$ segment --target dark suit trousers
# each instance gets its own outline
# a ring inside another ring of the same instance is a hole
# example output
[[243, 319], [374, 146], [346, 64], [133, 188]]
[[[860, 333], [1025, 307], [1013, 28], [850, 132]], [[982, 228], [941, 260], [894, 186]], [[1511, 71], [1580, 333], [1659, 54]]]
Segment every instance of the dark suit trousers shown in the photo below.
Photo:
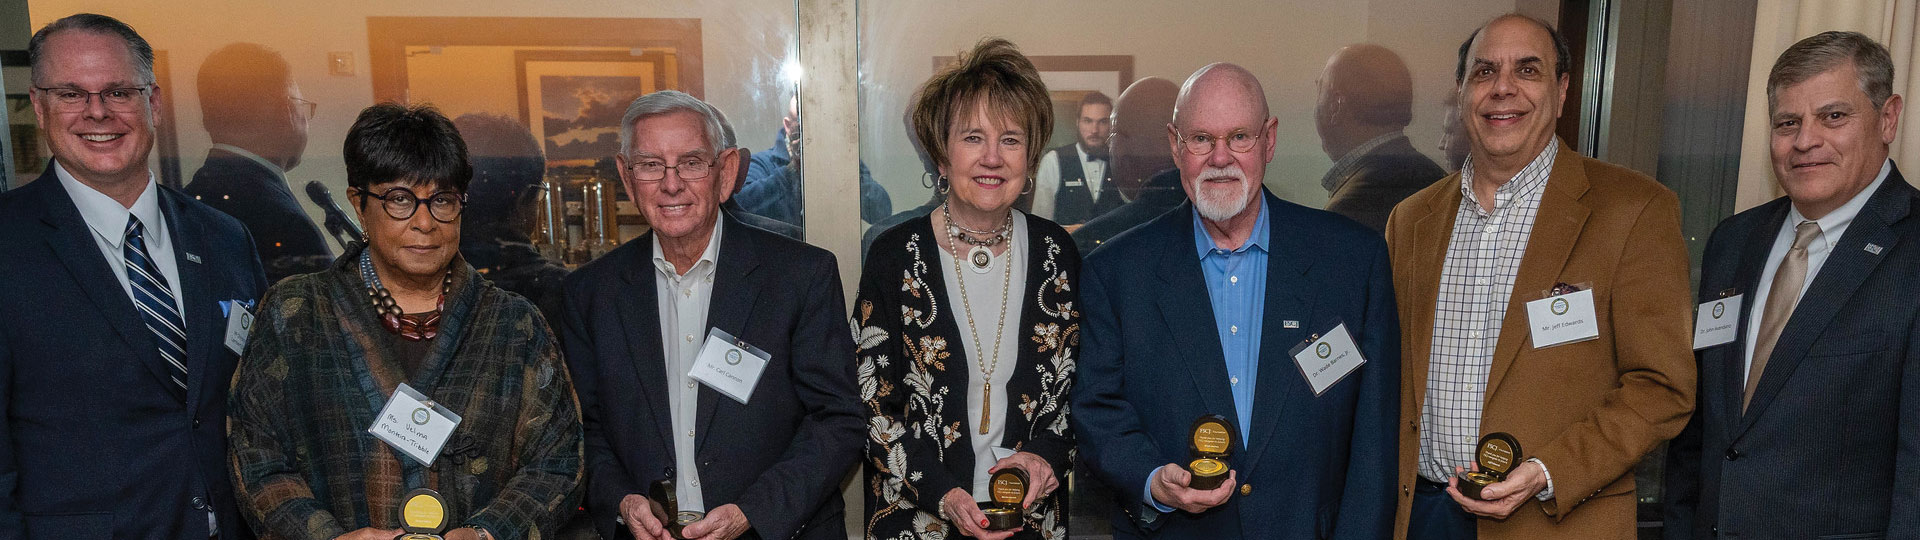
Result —
[[1477, 525], [1474, 516], [1466, 512], [1446, 491], [1446, 484], [1435, 483], [1424, 479], [1416, 479], [1416, 490], [1410, 512], [1407, 540], [1475, 540], [1477, 536]]

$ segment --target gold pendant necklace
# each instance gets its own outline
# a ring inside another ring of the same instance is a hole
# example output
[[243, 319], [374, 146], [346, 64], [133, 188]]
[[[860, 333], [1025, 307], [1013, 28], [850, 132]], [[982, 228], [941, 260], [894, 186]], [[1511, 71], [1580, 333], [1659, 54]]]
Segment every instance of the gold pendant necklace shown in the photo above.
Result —
[[[1011, 270], [1014, 263], [1012, 251], [1014, 247], [1011, 242], [1012, 216], [1010, 210], [1001, 236], [1008, 241], [1008, 250], [1003, 277], [1000, 312], [996, 326], [994, 346], [991, 353], [991, 364], [982, 364], [981, 359], [989, 356], [982, 349], [976, 322], [966, 289], [965, 279], [961, 272], [959, 244], [960, 240], [958, 231], [949, 226], [949, 246], [953, 260], [955, 282], [959, 284], [960, 294], [967, 317], [968, 328], [976, 348], [982, 352], [975, 359], [976, 365], [983, 378], [981, 421], [978, 434], [988, 435], [992, 416], [992, 375], [997, 369], [1005, 322], [1011, 278]], [[975, 245], [969, 256], [982, 274], [991, 262], [990, 251], [984, 246]], [[943, 216], [949, 225], [954, 225], [948, 206], [942, 205]], [[989, 256], [983, 262], [979, 256], [983, 252]]]

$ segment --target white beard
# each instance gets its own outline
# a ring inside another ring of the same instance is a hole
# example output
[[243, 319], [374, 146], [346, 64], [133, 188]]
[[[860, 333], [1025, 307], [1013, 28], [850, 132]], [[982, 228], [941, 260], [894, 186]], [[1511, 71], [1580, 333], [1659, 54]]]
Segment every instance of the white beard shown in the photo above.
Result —
[[[1212, 221], [1224, 221], [1242, 212], [1252, 200], [1252, 196], [1257, 192], [1256, 184], [1247, 178], [1239, 166], [1235, 164], [1224, 168], [1216, 168], [1210, 167], [1201, 172], [1194, 185], [1193, 202], [1196, 210], [1202, 217]], [[1206, 183], [1210, 179], [1222, 177], [1237, 178], [1241, 181], [1242, 190], [1237, 194], [1222, 194], [1216, 189], [1210, 189]]]

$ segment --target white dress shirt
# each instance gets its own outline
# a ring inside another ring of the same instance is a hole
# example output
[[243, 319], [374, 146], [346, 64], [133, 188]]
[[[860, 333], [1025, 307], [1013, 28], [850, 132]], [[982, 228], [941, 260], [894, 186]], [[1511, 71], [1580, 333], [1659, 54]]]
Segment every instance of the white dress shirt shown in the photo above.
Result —
[[[1807, 270], [1798, 295], [1804, 295], [1815, 279], [1833, 249], [1841, 239], [1846, 229], [1863, 208], [1871, 195], [1879, 189], [1893, 168], [1890, 158], [1880, 170], [1877, 177], [1871, 184], [1840, 207], [1817, 220], [1812, 220], [1819, 225], [1820, 232], [1807, 247]], [[1789, 212], [1775, 238], [1753, 295], [1745, 339], [1743, 381], [1749, 377], [1758, 331], [1774, 277], [1793, 242], [1797, 225], [1807, 219], [1790, 203]]]
[[[1008, 385], [1015, 372], [1022, 338], [1019, 325], [1026, 273], [1027, 226], [1024, 214], [1014, 210], [1011, 244], [1006, 252], [995, 257], [985, 273], [973, 272], [970, 262], [962, 261], [960, 272], [954, 272], [955, 259], [949, 250], [939, 250], [947, 303], [959, 327], [967, 363], [968, 385], [964, 396], [968, 422], [963, 427], [974, 454], [970, 492], [978, 502], [990, 500], [990, 470], [997, 461], [993, 451], [1004, 441], [1007, 423]], [[996, 366], [992, 369], [990, 400], [983, 410], [991, 410], [986, 434], [980, 434], [982, 406], [978, 401], [986, 385], [979, 366], [996, 361], [993, 351], [981, 350], [992, 345], [995, 331], [1001, 332]], [[995, 321], [1001, 314], [1003, 284], [1007, 287], [1005, 298], [1005, 317]], [[967, 329], [969, 319], [976, 324], [978, 343], [972, 340], [976, 334]], [[966, 283], [966, 302], [961, 299], [961, 279]], [[972, 249], [962, 241], [962, 247]]]
[[[1054, 218], [1057, 195], [1063, 181], [1056, 151], [1050, 151], [1043, 155], [1035, 171], [1034, 178], [1035, 187], [1031, 214], [1050, 220]], [[1101, 189], [1106, 179], [1106, 161], [1091, 158], [1082, 144], [1078, 143], [1073, 145], [1085, 176], [1086, 186], [1090, 193], [1090, 200], [1097, 204], [1101, 195]]]
[[707, 322], [724, 219], [716, 218], [709, 244], [690, 269], [682, 273], [665, 259], [657, 234], [653, 237], [652, 248], [660, 324], [665, 360], [664, 370], [667, 383], [675, 459], [675, 493], [680, 511], [706, 511], [697, 466], [696, 446], [698, 399], [698, 382], [688, 375], [707, 336]]
[[[143, 239], [149, 255], [172, 294], [177, 312], [185, 314], [180, 305], [182, 293], [176, 257], [171, 241], [169, 225], [159, 205], [159, 189], [150, 171], [146, 186], [131, 208], [125, 207], [107, 195], [81, 183], [62, 167], [56, 159], [53, 165], [58, 180], [78, 209], [80, 214], [90, 230], [110, 270], [131, 302], [137, 303], [128, 275], [124, 248], [126, 228], [129, 216], [137, 216], [144, 226]], [[183, 316], [182, 325], [188, 323]]]

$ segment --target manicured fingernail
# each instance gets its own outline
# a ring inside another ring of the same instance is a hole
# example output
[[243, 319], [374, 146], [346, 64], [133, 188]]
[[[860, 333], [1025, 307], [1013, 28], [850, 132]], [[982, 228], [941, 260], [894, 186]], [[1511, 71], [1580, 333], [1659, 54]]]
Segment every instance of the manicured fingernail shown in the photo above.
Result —
[[989, 526], [989, 522], [987, 519], [983, 518], [980, 522], [980, 527], [985, 527]]

